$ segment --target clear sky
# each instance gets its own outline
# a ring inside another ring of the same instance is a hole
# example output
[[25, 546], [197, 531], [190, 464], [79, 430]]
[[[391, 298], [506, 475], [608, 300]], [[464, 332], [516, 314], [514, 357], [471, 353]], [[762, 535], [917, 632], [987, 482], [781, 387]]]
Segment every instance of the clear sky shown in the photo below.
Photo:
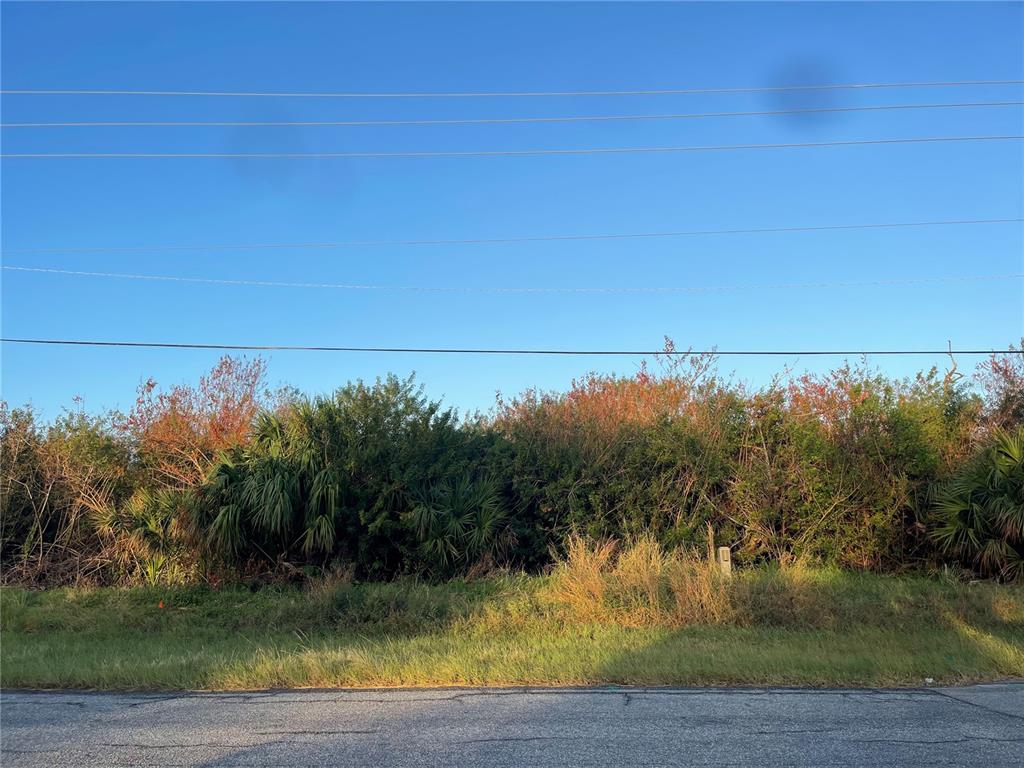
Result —
[[[1018, 223], [883, 230], [445, 246], [15, 254], [14, 249], [474, 238], [828, 225], [1024, 216], [1024, 157], [1020, 141], [663, 154], [381, 159], [4, 159], [2, 169], [3, 265], [209, 278], [412, 286], [491, 287], [659, 287], [889, 280], [1024, 272], [1024, 232]], [[3, 89], [421, 92], [635, 90], [814, 84], [1024, 79], [1024, 7], [1021, 3], [539, 4], [4, 3], [2, 7]], [[1022, 281], [808, 289], [752, 289], [695, 294], [446, 293], [203, 285], [3, 271], [4, 337], [325, 345], [652, 348], [667, 334], [681, 346], [759, 349], [964, 347], [1001, 347], [1024, 335]], [[368, 127], [133, 127], [4, 129], [3, 152], [284, 152], [480, 150], [811, 142], [887, 138], [1024, 134], [1021, 106], [655, 121]], [[344, 99], [4, 95], [3, 122], [385, 120], [716, 112], [824, 107], [1024, 100], [1020, 85], [813, 92], [594, 97]], [[636, 371], [638, 359], [278, 353], [269, 356], [271, 381], [323, 393], [351, 379], [415, 371], [430, 393], [464, 409], [490, 406], [497, 391], [561, 387], [586, 370]], [[217, 360], [217, 352], [2, 346], [2, 392], [11, 404], [30, 402], [51, 416], [78, 394], [89, 409], [129, 406], [139, 379], [151, 376], [164, 383], [193, 380]], [[732, 357], [723, 366], [758, 384], [785, 365], [816, 370], [837, 360]], [[904, 375], [933, 362], [919, 357], [876, 360], [888, 372]]]

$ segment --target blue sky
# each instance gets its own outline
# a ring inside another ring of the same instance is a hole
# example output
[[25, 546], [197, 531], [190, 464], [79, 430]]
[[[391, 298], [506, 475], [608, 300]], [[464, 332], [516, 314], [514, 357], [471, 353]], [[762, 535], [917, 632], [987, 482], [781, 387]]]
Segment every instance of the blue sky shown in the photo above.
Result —
[[[2, 168], [3, 264], [78, 270], [275, 281], [481, 287], [672, 286], [857, 281], [1024, 272], [1024, 232], [1019, 224], [708, 237], [324, 250], [14, 253], [13, 249], [470, 238], [1022, 217], [1024, 156], [1020, 141], [646, 155], [363, 159], [4, 159]], [[3, 3], [3, 88], [258, 91], [538, 91], [664, 89], [802, 84], [1024, 79], [1024, 5], [1004, 3], [736, 4], [105, 4]], [[1002, 347], [1024, 334], [1022, 282], [732, 291], [702, 294], [449, 294], [173, 284], [3, 271], [3, 336], [158, 341], [334, 345], [652, 348], [667, 334], [680, 346], [761, 349], [960, 347]], [[664, 121], [449, 126], [200, 128], [63, 128], [3, 130], [4, 152], [209, 152], [470, 150], [809, 142], [946, 135], [1021, 135], [1024, 123], [1021, 107]], [[4, 95], [3, 122], [102, 120], [382, 120], [675, 113], [1024, 99], [1020, 85], [799, 93], [476, 99], [259, 99]], [[430, 393], [464, 409], [487, 408], [498, 391], [561, 387], [586, 370], [636, 371], [638, 359], [278, 353], [269, 356], [271, 381], [323, 393], [350, 379], [415, 371]], [[2, 397], [55, 414], [77, 394], [89, 409], [129, 406], [139, 380], [151, 376], [164, 383], [193, 380], [219, 357], [217, 352], [3, 346]], [[722, 367], [761, 384], [784, 365], [818, 371], [837, 360], [732, 357]], [[877, 359], [884, 370], [901, 376], [934, 362], [923, 358]]]

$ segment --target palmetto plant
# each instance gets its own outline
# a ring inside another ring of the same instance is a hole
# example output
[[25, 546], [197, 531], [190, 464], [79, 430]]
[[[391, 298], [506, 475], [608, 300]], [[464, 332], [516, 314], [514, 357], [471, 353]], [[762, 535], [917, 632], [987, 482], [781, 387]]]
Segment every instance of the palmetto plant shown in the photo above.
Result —
[[454, 480], [444, 480], [419, 493], [409, 516], [419, 542], [420, 549], [436, 571], [441, 573], [452, 570], [456, 566], [467, 566], [496, 551], [506, 530], [507, 512], [502, 503], [496, 482], [489, 478], [473, 480], [467, 473]]
[[287, 416], [265, 413], [258, 417], [253, 441], [249, 447], [224, 455], [212, 470], [202, 491], [209, 518], [205, 527], [207, 540], [215, 551], [230, 556], [240, 555], [254, 545], [266, 551], [268, 545], [280, 553], [298, 546], [306, 556], [330, 553], [336, 544], [336, 523], [340, 515], [343, 493], [341, 472], [330, 460], [330, 444], [316, 444], [316, 411], [309, 403], [300, 403]]
[[[355, 562], [363, 574], [380, 576], [423, 568], [423, 555], [433, 563], [465, 562], [479, 556], [493, 540], [504, 518], [499, 514], [493, 482], [447, 483], [443, 478], [458, 477], [469, 463], [471, 433], [458, 430], [453, 413], [426, 399], [411, 381], [389, 377], [372, 385], [356, 384], [339, 389], [333, 396], [298, 400], [277, 412], [262, 412], [255, 420], [250, 444], [224, 454], [209, 475], [199, 495], [198, 527], [214, 553], [233, 559], [260, 553], [270, 558], [294, 558], [322, 564], [339, 557]], [[444, 537], [439, 533], [441, 526], [450, 532]], [[420, 547], [419, 536], [428, 537]]]
[[91, 521], [104, 546], [101, 555], [125, 578], [131, 580], [139, 579], [150, 585], [180, 582], [186, 575], [178, 560], [185, 548], [185, 532], [179, 524], [192, 501], [188, 493], [164, 488], [153, 490], [140, 488], [121, 504], [109, 504], [91, 512]]
[[943, 551], [965, 558], [984, 572], [1010, 579], [1024, 578], [1024, 426], [1013, 432], [998, 432], [992, 444], [972, 460], [951, 480], [938, 490], [934, 506], [935, 518], [932, 536]]

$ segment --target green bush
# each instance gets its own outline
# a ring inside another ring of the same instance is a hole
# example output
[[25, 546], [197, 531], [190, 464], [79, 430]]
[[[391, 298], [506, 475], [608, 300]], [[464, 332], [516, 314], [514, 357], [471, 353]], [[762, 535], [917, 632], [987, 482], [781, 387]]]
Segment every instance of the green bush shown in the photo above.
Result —
[[1012, 433], [998, 431], [992, 443], [966, 464], [951, 480], [940, 487], [936, 495], [932, 536], [944, 552], [961, 557], [967, 565], [976, 567], [986, 574], [1012, 579], [1024, 577], [1024, 427]]
[[505, 514], [495, 493], [480, 495], [472, 485], [450, 485], [452, 478], [470, 475], [478, 462], [479, 434], [457, 426], [454, 412], [426, 399], [412, 381], [391, 376], [370, 386], [360, 383], [345, 386], [329, 398], [300, 399], [276, 413], [260, 414], [250, 444], [223, 456], [195, 497], [194, 526], [205, 535], [213, 555], [237, 562], [253, 555], [323, 565], [338, 559], [354, 563], [361, 577], [381, 578], [433, 565], [470, 564], [494, 545]]
[[823, 375], [782, 378], [757, 391], [716, 374], [712, 356], [671, 355], [656, 372], [643, 368], [633, 377], [591, 374], [560, 393], [525, 392], [484, 416], [460, 420], [453, 410], [427, 398], [411, 378], [350, 383], [327, 397], [305, 398], [255, 397], [263, 366], [223, 361], [196, 389], [181, 385], [164, 397], [147, 381], [132, 419], [70, 411], [50, 425], [39, 425], [30, 410], [0, 408], [0, 547], [3, 581], [27, 584], [151, 584], [299, 581], [332, 569], [350, 572], [358, 579], [384, 579], [410, 574], [437, 580], [479, 573], [495, 566], [539, 572], [564, 555], [572, 536], [648, 541], [668, 550], [730, 544], [738, 565], [814, 563], [859, 570], [892, 571], [932, 565], [951, 555], [983, 573], [1009, 578], [1022, 576], [1019, 441], [1024, 365], [1013, 355], [986, 362], [976, 389], [953, 369], [941, 375], [934, 369], [911, 379], [891, 379], [863, 366], [845, 365]]
[[119, 438], [112, 426], [113, 416], [90, 416], [79, 410], [65, 412], [47, 427], [39, 424], [31, 408], [11, 409], [0, 402], [0, 559], [3, 579], [31, 583], [72, 583], [84, 578], [103, 581], [116, 576], [111, 549], [113, 532], [103, 528], [102, 520], [133, 493], [139, 480], [132, 468], [132, 446]]

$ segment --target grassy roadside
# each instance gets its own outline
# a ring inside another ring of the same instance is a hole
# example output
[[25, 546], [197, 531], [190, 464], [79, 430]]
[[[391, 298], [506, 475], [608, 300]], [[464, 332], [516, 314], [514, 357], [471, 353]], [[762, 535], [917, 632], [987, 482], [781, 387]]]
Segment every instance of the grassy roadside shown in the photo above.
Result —
[[111, 689], [240, 689], [288, 687], [474, 685], [673, 684], [920, 685], [927, 678], [949, 683], [1024, 676], [1024, 589], [986, 583], [966, 585], [914, 577], [875, 576], [827, 571], [802, 571], [796, 575], [767, 570], [741, 573], [729, 584], [731, 612], [705, 604], [695, 615], [690, 604], [684, 621], [651, 607], [663, 599], [678, 607], [679, 595], [649, 580], [639, 592], [632, 583], [606, 581], [596, 596], [584, 581], [565, 577], [507, 577], [432, 586], [413, 582], [262, 589], [155, 588], [30, 591], [14, 588], [0, 590], [0, 683], [5, 687], [77, 687]]

